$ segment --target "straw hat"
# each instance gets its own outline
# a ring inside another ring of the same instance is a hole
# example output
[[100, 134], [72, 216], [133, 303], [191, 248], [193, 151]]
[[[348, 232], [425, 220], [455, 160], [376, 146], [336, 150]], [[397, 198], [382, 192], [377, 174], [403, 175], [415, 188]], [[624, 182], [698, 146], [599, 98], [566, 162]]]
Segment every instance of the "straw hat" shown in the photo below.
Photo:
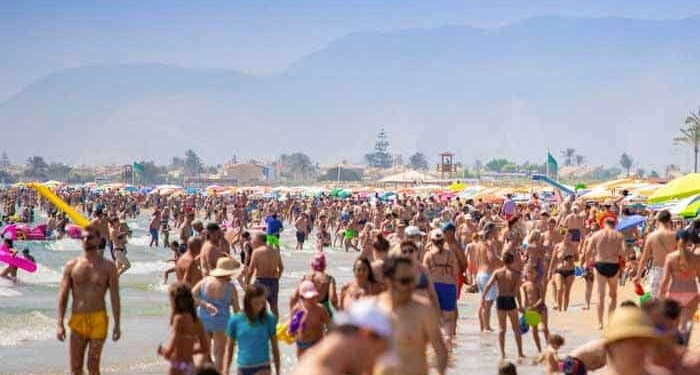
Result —
[[209, 273], [210, 276], [219, 277], [231, 276], [235, 274], [240, 265], [237, 261], [232, 258], [228, 257], [222, 257], [217, 260], [216, 268]]
[[602, 334], [603, 338], [607, 344], [613, 343], [622, 340], [634, 338], [646, 338], [658, 340], [661, 336], [657, 332], [650, 317], [643, 311], [639, 308], [635, 307], [620, 307], [614, 312]]

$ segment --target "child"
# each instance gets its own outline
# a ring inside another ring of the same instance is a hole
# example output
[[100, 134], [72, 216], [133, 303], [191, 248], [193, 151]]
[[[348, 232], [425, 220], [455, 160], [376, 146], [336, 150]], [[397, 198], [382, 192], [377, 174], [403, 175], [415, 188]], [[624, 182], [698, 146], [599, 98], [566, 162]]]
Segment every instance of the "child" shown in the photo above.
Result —
[[[527, 272], [527, 280], [521, 287], [525, 304], [525, 309], [528, 310], [535, 311], [540, 314], [545, 340], [548, 340], [549, 335], [547, 319], [548, 321], [548, 314], [544, 299], [544, 295], [542, 286], [537, 279], [537, 267], [530, 267]], [[538, 352], [541, 352], [541, 347], [539, 333], [539, 325], [532, 327], [533, 338], [535, 342]]]
[[[177, 261], [182, 254], [186, 251], [186, 247], [184, 250], [180, 247], [178, 242], [173, 240], [170, 244], [170, 248], [173, 252], [173, 259], [168, 260], [168, 262], [172, 262], [177, 263]], [[164, 284], [167, 284], [167, 282], [169, 274], [174, 273], [176, 270], [176, 266], [173, 266], [164, 271]]]
[[316, 238], [315, 248], [317, 252], [323, 252], [323, 248], [331, 245], [331, 236], [327, 229], [326, 224], [321, 224], [317, 233]]
[[188, 375], [194, 373], [194, 363], [193, 358], [194, 354], [203, 354], [207, 362], [211, 362], [209, 343], [209, 339], [198, 318], [192, 293], [188, 285], [179, 282], [170, 287], [169, 291], [170, 301], [172, 309], [170, 322], [171, 334], [169, 342], [165, 345], [159, 345], [157, 353], [167, 359], [170, 363], [169, 375]]
[[291, 314], [292, 318], [289, 328], [289, 333], [294, 334], [296, 341], [298, 359], [307, 350], [320, 341], [323, 337], [325, 328], [330, 322], [330, 316], [325, 307], [318, 302], [318, 293], [312, 281], [306, 280], [300, 284], [299, 291], [301, 298], [301, 304], [297, 305]]
[[548, 347], [544, 353], [540, 354], [535, 363], [542, 363], [547, 374], [555, 374], [560, 372], [560, 368], [559, 366], [560, 360], [558, 356], [558, 349], [564, 345], [565, 341], [563, 337], [557, 334], [553, 334], [555, 335], [551, 335], [548, 341]]
[[169, 233], [171, 229], [169, 225], [167, 220], [161, 223], [161, 231], [163, 238], [163, 243], [166, 244], [170, 243], [169, 240]]

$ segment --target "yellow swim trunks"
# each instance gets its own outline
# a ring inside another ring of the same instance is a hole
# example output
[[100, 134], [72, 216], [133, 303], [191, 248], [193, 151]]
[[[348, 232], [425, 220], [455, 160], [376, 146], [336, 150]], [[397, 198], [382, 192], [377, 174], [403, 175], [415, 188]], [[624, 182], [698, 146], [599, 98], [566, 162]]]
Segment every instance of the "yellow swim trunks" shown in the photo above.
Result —
[[107, 336], [108, 322], [108, 317], [105, 310], [87, 313], [73, 313], [68, 324], [72, 331], [85, 339], [94, 340], [105, 340]]

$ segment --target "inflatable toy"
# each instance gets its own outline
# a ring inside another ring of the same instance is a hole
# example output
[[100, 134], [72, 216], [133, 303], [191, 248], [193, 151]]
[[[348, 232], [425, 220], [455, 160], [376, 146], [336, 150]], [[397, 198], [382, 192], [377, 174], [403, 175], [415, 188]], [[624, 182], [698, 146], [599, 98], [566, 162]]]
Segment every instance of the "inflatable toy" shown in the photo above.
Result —
[[10, 252], [10, 250], [7, 246], [3, 244], [0, 248], [0, 261], [6, 263], [10, 265], [31, 273], [36, 272], [37, 268], [36, 264], [27, 259], [20, 256], [14, 255]]

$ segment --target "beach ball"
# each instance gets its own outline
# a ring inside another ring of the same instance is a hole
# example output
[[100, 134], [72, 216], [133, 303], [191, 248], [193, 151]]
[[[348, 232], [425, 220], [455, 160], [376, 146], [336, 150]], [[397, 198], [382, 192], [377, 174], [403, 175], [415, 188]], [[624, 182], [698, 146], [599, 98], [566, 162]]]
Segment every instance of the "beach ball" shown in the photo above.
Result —
[[577, 277], [581, 277], [584, 273], [584, 271], [582, 267], [578, 266], [576, 266], [574, 272], [575, 270], [575, 276]]
[[648, 301], [652, 299], [652, 295], [651, 292], [647, 292], [640, 296], [640, 304], [643, 304]]
[[530, 327], [527, 322], [525, 316], [521, 316], [519, 322], [519, 326], [521, 334], [525, 334], [529, 331]]
[[529, 310], [524, 313], [524, 319], [526, 323], [530, 326], [535, 327], [541, 322], [541, 317], [539, 313], [535, 311]]

